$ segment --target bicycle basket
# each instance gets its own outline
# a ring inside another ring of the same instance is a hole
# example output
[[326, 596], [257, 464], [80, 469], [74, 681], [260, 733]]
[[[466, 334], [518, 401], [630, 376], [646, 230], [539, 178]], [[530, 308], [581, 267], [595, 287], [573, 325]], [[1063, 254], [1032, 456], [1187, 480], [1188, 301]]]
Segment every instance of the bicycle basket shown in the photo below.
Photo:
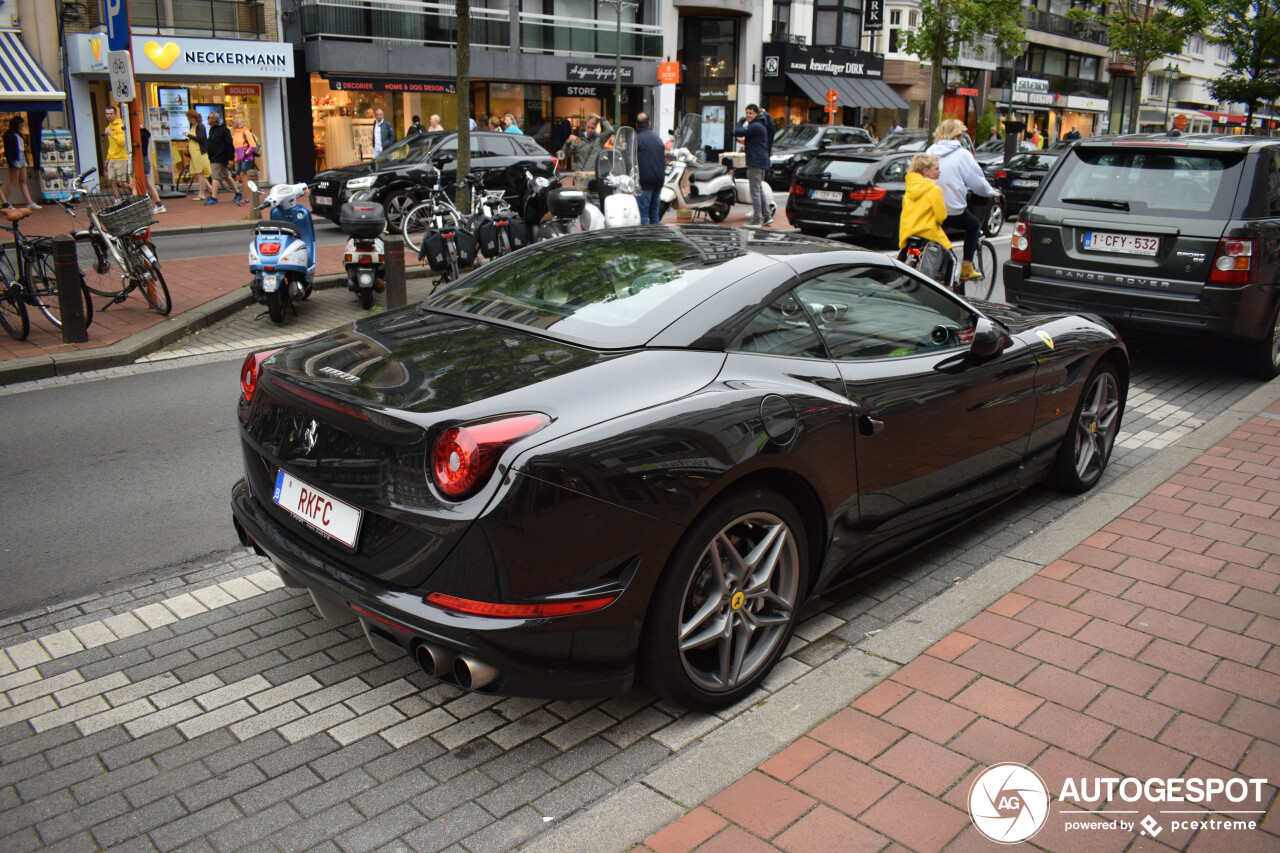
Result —
[[97, 197], [92, 197], [95, 211], [100, 226], [115, 237], [126, 236], [147, 227], [155, 222], [151, 200], [146, 196], [131, 196], [99, 207]]

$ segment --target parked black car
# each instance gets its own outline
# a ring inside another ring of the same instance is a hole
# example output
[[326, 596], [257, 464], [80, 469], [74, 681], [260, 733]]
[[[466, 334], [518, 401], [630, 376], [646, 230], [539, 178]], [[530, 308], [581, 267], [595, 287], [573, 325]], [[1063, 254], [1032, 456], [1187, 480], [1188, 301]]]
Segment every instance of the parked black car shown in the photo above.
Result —
[[240, 540], [271, 557], [287, 585], [307, 588], [324, 617], [357, 622], [377, 650], [410, 655], [431, 675], [491, 693], [592, 698], [622, 692], [641, 679], [657, 693], [693, 709], [719, 708], [743, 700], [771, 673], [809, 601], [1047, 478], [1076, 494], [1102, 479], [1122, 420], [1130, 367], [1124, 346], [1106, 324], [1084, 316], [1029, 314], [1004, 306], [970, 303], [884, 255], [788, 233], [709, 226], [649, 226], [564, 236], [501, 257], [404, 309], [367, 317], [278, 351], [250, 354], [242, 371], [238, 416], [245, 475], [232, 489], [231, 506]]
[[[1005, 140], [997, 138], [989, 140], [978, 146], [974, 153], [975, 159], [985, 172], [990, 174], [1002, 165], [1004, 157]], [[1017, 152], [1032, 152], [1038, 150], [1030, 142], [1024, 140], [1017, 144]]]
[[770, 167], [766, 175], [766, 180], [774, 190], [788, 190], [794, 170], [802, 165], [818, 152], [834, 146], [840, 146], [842, 150], [854, 150], [871, 146], [876, 141], [867, 130], [857, 127], [802, 124], [780, 128], [774, 137]]
[[[876, 237], [896, 242], [906, 185], [906, 174], [917, 151], [876, 154], [873, 148], [861, 152], [827, 151], [816, 156], [797, 171], [787, 197], [786, 213], [789, 223], [805, 234], [821, 236], [835, 232]], [[985, 201], [974, 211], [984, 223], [984, 230], [989, 237], [999, 232], [1004, 222], [1004, 205]]]
[[[418, 177], [434, 163], [441, 169], [443, 184], [452, 184], [456, 176], [457, 134], [453, 132], [435, 132], [404, 137], [372, 160], [319, 173], [310, 184], [312, 209], [315, 214], [337, 222], [342, 204], [358, 191], [369, 190], [372, 194], [371, 200], [382, 204], [386, 213], [389, 233], [400, 233], [402, 216], [423, 196], [423, 181]], [[532, 171], [546, 172], [553, 168], [554, 158], [531, 139], [513, 134], [474, 131], [471, 136], [471, 172], [490, 173], [518, 164], [525, 165]], [[518, 186], [508, 188], [508, 201], [518, 206], [520, 199]]]
[[[932, 132], [924, 129], [905, 129], [886, 136], [869, 149], [869, 153], [883, 154], [912, 152], [917, 153], [924, 152], [932, 143]], [[971, 138], [966, 134], [960, 137], [961, 145], [972, 153], [975, 151]]]
[[990, 174], [990, 181], [1005, 197], [1006, 210], [1009, 215], [1016, 215], [1031, 198], [1060, 153], [1055, 151], [1039, 151], [1032, 153], [1023, 153], [1012, 158], [1006, 167], [997, 168]]
[[1023, 211], [1014, 231], [1010, 259], [1004, 267], [1006, 293], [1011, 302], [1036, 308], [1093, 312], [1125, 326], [1184, 335], [1207, 333], [1233, 340], [1240, 370], [1267, 379], [1280, 373], [1280, 140], [1251, 136], [1153, 134], [1089, 138], [1064, 150]]

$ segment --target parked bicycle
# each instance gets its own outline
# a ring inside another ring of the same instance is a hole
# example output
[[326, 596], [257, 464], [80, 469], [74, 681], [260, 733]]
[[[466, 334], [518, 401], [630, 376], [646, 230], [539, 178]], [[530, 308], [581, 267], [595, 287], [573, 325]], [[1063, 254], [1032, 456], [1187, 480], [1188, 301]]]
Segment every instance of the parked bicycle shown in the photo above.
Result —
[[[39, 311], [57, 328], [62, 328], [61, 306], [51, 238], [41, 236], [25, 237], [21, 234], [19, 222], [33, 211], [26, 209], [7, 209], [0, 211], [11, 224], [0, 228], [13, 232], [12, 258], [7, 245], [0, 246], [0, 323], [13, 338], [23, 341], [30, 332], [29, 306]], [[80, 290], [84, 303], [84, 315], [86, 328], [92, 321], [93, 308], [88, 289], [81, 276]]]
[[[424, 188], [424, 199], [409, 209], [402, 218], [401, 232], [406, 244], [416, 252], [420, 251], [423, 237], [427, 230], [463, 227], [466, 218], [454, 204], [452, 198], [452, 186], [447, 187], [442, 184], [442, 174], [438, 168], [431, 166], [429, 173], [432, 179]], [[472, 177], [468, 174], [463, 181], [467, 181]]]
[[154, 244], [150, 241], [150, 227], [155, 221], [148, 196], [130, 196], [118, 200], [107, 194], [89, 192], [82, 182], [97, 170], [91, 168], [75, 179], [69, 198], [56, 201], [73, 222], [77, 222], [78, 205], [87, 199], [89, 206], [89, 228], [72, 231], [77, 244], [77, 257], [85, 285], [91, 293], [109, 300], [100, 310], [106, 310], [125, 301], [132, 291], [138, 290], [153, 310], [166, 317], [172, 310], [171, 296], [163, 276]]
[[[960, 277], [961, 263], [956, 254], [957, 246], [948, 251], [937, 243], [918, 237], [909, 237], [906, 246], [899, 255], [899, 259], [909, 266], [921, 270], [958, 294], [986, 300], [991, 298], [1000, 271], [994, 244], [984, 237], [980, 237], [973, 261], [973, 268], [981, 277], [965, 281]], [[946, 260], [943, 264], [930, 261], [930, 254], [937, 252]]]

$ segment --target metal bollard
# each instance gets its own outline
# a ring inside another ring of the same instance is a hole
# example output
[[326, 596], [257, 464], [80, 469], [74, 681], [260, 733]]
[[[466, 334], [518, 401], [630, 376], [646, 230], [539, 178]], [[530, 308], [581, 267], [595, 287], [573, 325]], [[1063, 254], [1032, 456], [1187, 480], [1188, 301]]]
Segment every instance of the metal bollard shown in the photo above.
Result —
[[64, 343], [80, 343], [89, 341], [86, 329], [84, 304], [85, 294], [82, 285], [76, 250], [76, 242], [70, 235], [58, 235], [53, 238], [52, 243], [62, 326], [62, 338]]
[[384, 239], [384, 279], [386, 286], [386, 305], [388, 309], [404, 307], [407, 303], [407, 289], [403, 238], [396, 236], [389, 236]]

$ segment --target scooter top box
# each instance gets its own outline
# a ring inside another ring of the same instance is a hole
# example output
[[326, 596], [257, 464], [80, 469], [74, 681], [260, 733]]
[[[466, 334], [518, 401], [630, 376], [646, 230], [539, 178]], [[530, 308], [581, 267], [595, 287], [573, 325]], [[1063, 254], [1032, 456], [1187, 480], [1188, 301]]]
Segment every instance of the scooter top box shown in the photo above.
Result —
[[371, 201], [345, 202], [340, 209], [339, 223], [343, 232], [351, 237], [361, 239], [371, 239], [379, 237], [386, 228], [386, 219], [384, 209], [381, 204]]
[[580, 216], [585, 209], [586, 199], [581, 190], [558, 188], [550, 190], [547, 196], [547, 206], [552, 216], [559, 218], [572, 218]]

